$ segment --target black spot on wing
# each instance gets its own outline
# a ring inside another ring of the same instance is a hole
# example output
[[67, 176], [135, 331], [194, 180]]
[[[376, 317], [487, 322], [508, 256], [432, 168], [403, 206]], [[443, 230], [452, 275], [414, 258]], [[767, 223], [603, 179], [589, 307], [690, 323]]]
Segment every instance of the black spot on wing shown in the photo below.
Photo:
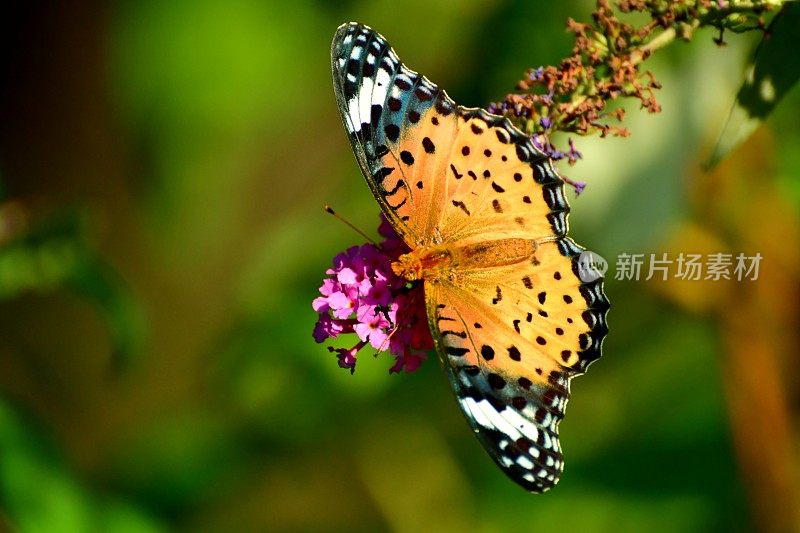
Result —
[[379, 184], [389, 175], [395, 170], [395, 167], [390, 167], [386, 166], [381, 168], [374, 173], [375, 180]]
[[382, 158], [390, 153], [390, 152], [389, 148], [385, 145], [379, 145], [375, 150], [375, 156], [378, 158]]
[[483, 345], [481, 348], [481, 356], [487, 361], [491, 361], [494, 357], [495, 353], [492, 347], [487, 345]]
[[453, 206], [457, 207], [463, 211], [466, 215], [470, 216], [470, 212], [466, 206], [462, 201], [453, 200], [452, 203]]
[[407, 203], [408, 199], [408, 197], [406, 196], [397, 204], [396, 205], [388, 204], [390, 208], [396, 211], [397, 210]]
[[499, 375], [495, 373], [489, 373], [487, 377], [489, 383], [492, 388], [497, 389], [503, 389], [506, 385], [506, 381]]
[[371, 107], [371, 113], [370, 115], [371, 125], [376, 125], [380, 122], [380, 118], [382, 114], [383, 107], [379, 105], [373, 104]]
[[404, 150], [400, 152], [400, 158], [403, 163], [409, 166], [413, 165], [415, 161], [415, 159], [413, 155], [409, 151], [405, 150]]
[[449, 355], [459, 357], [463, 356], [471, 351], [467, 348], [463, 347], [449, 346], [445, 346], [445, 352]]
[[502, 299], [502, 293], [501, 289], [498, 284], [498, 286], [496, 286], [496, 295], [492, 300], [492, 304], [496, 304], [500, 302]]
[[395, 84], [400, 90], [405, 91], [410, 90], [413, 85], [413, 83], [405, 79], [395, 79]]
[[400, 179], [391, 190], [388, 190], [384, 192], [384, 196], [388, 197], [392, 196], [405, 186], [405, 181], [402, 179]]
[[400, 128], [395, 124], [386, 124], [384, 127], [384, 131], [386, 136], [389, 140], [393, 142], [397, 142], [399, 138], [400, 134]]

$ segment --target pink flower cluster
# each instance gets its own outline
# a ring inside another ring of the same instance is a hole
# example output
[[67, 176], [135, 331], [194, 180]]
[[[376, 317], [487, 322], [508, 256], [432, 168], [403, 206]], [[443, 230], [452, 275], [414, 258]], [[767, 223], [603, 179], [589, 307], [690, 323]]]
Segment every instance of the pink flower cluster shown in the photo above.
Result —
[[402, 371], [413, 372], [427, 356], [427, 350], [433, 349], [433, 342], [428, 328], [422, 284], [411, 284], [392, 272], [391, 265], [400, 255], [411, 251], [381, 214], [382, 222], [378, 230], [385, 240], [377, 245], [367, 244], [352, 247], [336, 256], [319, 290], [322, 295], [312, 302], [312, 308], [320, 314], [312, 335], [318, 344], [342, 334], [355, 333], [359, 340], [352, 348], [327, 348], [337, 355], [339, 366], [354, 372], [358, 352], [369, 345], [379, 352], [387, 350], [397, 358], [389, 373]]

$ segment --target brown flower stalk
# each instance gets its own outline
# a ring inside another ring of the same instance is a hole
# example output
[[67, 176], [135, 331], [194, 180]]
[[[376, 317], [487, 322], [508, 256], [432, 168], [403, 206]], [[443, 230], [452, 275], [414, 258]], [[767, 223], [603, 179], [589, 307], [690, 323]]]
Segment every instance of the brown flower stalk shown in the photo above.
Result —
[[[641, 107], [654, 114], [661, 110], [654, 93], [662, 87], [650, 71], [640, 69], [640, 65], [655, 51], [678, 39], [689, 41], [697, 28], [710, 26], [718, 29], [719, 34], [713, 41], [722, 47], [724, 31], [741, 32], [765, 28], [763, 15], [782, 5], [786, 0], [739, 1], [733, 0], [619, 0], [615, 9], [608, 0], [597, 0], [591, 23], [581, 23], [569, 18], [566, 25], [567, 30], [576, 36], [571, 54], [558, 65], [529, 69], [517, 84], [517, 92], [509, 94], [501, 101], [489, 105], [489, 111], [507, 116], [520, 128], [532, 136], [534, 143], [554, 160], [566, 159], [572, 165], [581, 157], [570, 138], [568, 151], [561, 150], [552, 144], [549, 137], [553, 132], [560, 131], [579, 135], [628, 136], [630, 131], [618, 124], [624, 119], [625, 109], [620, 106], [610, 111], [609, 103], [622, 98], [638, 99]], [[623, 21], [620, 17], [632, 13], [649, 14], [649, 20], [639, 27]], [[585, 184], [573, 183], [579, 193]]]

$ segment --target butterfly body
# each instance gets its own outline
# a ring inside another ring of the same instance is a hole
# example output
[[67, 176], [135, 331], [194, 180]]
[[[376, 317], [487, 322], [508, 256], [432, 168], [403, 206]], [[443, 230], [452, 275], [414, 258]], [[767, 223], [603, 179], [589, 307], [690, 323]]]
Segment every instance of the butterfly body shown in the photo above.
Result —
[[538, 241], [514, 238], [488, 242], [473, 243], [462, 246], [434, 245], [417, 247], [411, 252], [400, 257], [398, 262], [392, 265], [394, 272], [410, 281], [424, 280], [434, 284], [441, 282], [457, 282], [459, 272], [475, 269], [499, 267], [525, 261], [536, 262], [535, 253]]
[[482, 110], [459, 107], [438, 86], [403, 65], [383, 37], [366, 26], [352, 23], [339, 27], [332, 44], [332, 70], [339, 109], [357, 161], [382, 211], [411, 250], [391, 266], [395, 273], [412, 282], [423, 281], [429, 326], [440, 359], [463, 413], [485, 449], [505, 473], [528, 490], [541, 493], [557, 483], [564, 464], [557, 432], [570, 392], [570, 381], [599, 357], [602, 341], [608, 331], [605, 320], [609, 305], [602, 289], [602, 279], [583, 283], [578, 274], [578, 256], [584, 250], [567, 237], [569, 208], [562, 181], [546, 156], [507, 120]]

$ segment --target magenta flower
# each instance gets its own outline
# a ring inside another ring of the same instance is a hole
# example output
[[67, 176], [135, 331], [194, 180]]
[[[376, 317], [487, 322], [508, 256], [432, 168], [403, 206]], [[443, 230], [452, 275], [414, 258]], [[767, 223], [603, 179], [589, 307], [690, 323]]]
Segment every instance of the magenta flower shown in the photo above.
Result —
[[351, 348], [328, 348], [330, 352], [336, 354], [339, 366], [354, 372], [358, 352], [369, 345], [378, 352], [389, 351], [395, 358], [395, 363], [390, 369], [390, 373], [415, 371], [434, 346], [427, 323], [422, 284], [413, 284], [394, 274], [391, 264], [410, 250], [383, 216], [378, 231], [385, 239], [377, 245], [367, 244], [352, 247], [336, 256], [319, 290], [321, 296], [313, 300], [312, 307], [319, 315], [312, 334], [318, 344], [342, 334], [354, 333], [360, 340]]
[[354, 331], [362, 341], [367, 342], [374, 348], [380, 351], [388, 348], [388, 335], [387, 331], [391, 331], [393, 324], [389, 316], [389, 311], [384, 311], [375, 306], [365, 305], [360, 308], [357, 314], [357, 318], [358, 322], [353, 327]]

